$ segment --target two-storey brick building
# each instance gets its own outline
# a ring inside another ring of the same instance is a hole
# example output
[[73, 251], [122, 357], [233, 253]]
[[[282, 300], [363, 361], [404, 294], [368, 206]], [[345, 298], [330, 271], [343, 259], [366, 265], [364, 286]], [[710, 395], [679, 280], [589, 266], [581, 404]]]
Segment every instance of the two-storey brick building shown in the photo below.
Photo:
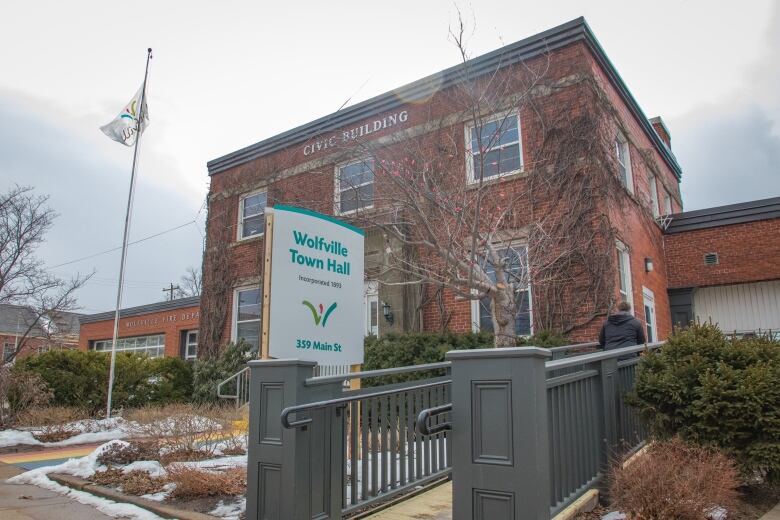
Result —
[[[428, 249], [399, 244], [375, 216], [397, 206], [392, 175], [401, 163], [425, 157], [448, 177], [439, 186], [458, 185], [464, 198], [478, 188], [484, 191], [484, 211], [502, 212], [501, 201], [512, 197], [513, 205], [489, 236], [516, 249], [530, 271], [527, 291], [522, 289], [514, 322], [518, 335], [552, 327], [565, 332], [573, 339], [592, 339], [610, 307], [621, 298], [630, 301], [653, 339], [666, 337], [672, 326], [667, 292], [668, 280], [663, 244], [664, 216], [682, 210], [679, 188], [681, 170], [672, 153], [669, 133], [660, 118], [647, 119], [583, 19], [578, 19], [208, 162], [211, 181], [200, 327], [202, 344], [207, 349], [240, 337], [257, 345], [260, 336], [264, 210], [278, 203], [297, 205], [345, 218], [367, 229], [365, 316], [355, 317], [365, 321], [366, 333], [400, 330], [480, 330], [491, 326], [491, 305], [447, 286], [421, 282], [408, 272], [380, 273], [382, 267], [404, 247], [419, 264], [442, 264]], [[479, 106], [462, 102], [462, 94], [475, 86], [489, 93], [490, 102]], [[555, 281], [532, 268], [536, 261], [555, 271]], [[474, 146], [486, 133], [488, 128], [495, 139], [478, 149]], [[537, 242], [546, 234], [559, 239], [553, 243]]]

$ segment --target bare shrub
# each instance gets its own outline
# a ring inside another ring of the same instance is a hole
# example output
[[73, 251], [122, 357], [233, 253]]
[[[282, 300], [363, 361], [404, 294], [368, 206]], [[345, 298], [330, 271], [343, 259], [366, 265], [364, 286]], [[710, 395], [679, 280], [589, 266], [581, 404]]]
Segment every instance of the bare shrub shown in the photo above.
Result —
[[157, 460], [159, 456], [159, 452], [156, 446], [152, 443], [141, 441], [137, 441], [126, 444], [119, 443], [113, 444], [104, 450], [98, 458], [98, 462], [103, 465], [122, 464], [127, 464], [141, 460]]
[[673, 518], [680, 520], [701, 520], [716, 507], [731, 509], [736, 505], [738, 496], [739, 473], [733, 460], [716, 450], [688, 444], [676, 439], [652, 444], [645, 453], [635, 458], [628, 464], [617, 464], [610, 473], [609, 492], [613, 508], [618, 509], [638, 520], [665, 520]]
[[170, 498], [195, 498], [228, 495], [232, 496], [243, 495], [246, 491], [246, 468], [232, 468], [223, 472], [211, 471], [179, 465], [173, 465], [166, 468], [168, 475], [169, 481], [176, 484], [176, 488], [170, 493]]
[[76, 407], [58, 406], [34, 407], [28, 409], [20, 415], [17, 422], [20, 427], [34, 428], [33, 437], [42, 442], [58, 442], [72, 437], [82, 432], [73, 423], [77, 421], [81, 421], [89, 418], [89, 414], [84, 410]]
[[25, 371], [15, 371], [7, 367], [0, 367], [0, 429], [6, 429], [14, 426], [20, 414], [48, 404], [53, 397], [51, 390], [39, 375]]
[[120, 487], [123, 493], [134, 495], [142, 495], [160, 492], [168, 482], [167, 478], [163, 477], [154, 477], [145, 471], [141, 470], [132, 470], [126, 473], [118, 468], [110, 468], [106, 470], [94, 473], [91, 480], [97, 484], [105, 486]]
[[209, 456], [213, 455], [215, 443], [225, 436], [225, 432], [230, 431], [233, 413], [218, 406], [200, 405], [172, 404], [160, 407], [147, 407], [127, 412], [124, 417], [134, 423], [133, 432], [135, 436], [145, 438], [148, 442], [156, 444], [162, 454], [193, 454], [197, 452], [204, 452]]
[[170, 451], [166, 451], [159, 456], [159, 460], [161, 464], [166, 465], [176, 462], [195, 461], [205, 460], [213, 456], [212, 451], [201, 449], [177, 449]]

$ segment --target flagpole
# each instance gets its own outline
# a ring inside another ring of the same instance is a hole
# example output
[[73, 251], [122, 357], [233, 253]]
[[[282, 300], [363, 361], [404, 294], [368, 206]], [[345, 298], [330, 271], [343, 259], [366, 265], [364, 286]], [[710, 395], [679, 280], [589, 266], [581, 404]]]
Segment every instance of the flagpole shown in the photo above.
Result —
[[133, 201], [139, 145], [141, 137], [142, 121], [146, 114], [144, 113], [146, 89], [150, 59], [152, 58], [152, 49], [148, 47], [146, 65], [140, 100], [140, 106], [136, 123], [136, 140], [135, 140], [130, 183], [124, 228], [118, 283], [111, 353], [106, 411], [106, 418], [111, 418], [112, 397], [115, 369], [116, 351], [123, 287], [130, 221]]

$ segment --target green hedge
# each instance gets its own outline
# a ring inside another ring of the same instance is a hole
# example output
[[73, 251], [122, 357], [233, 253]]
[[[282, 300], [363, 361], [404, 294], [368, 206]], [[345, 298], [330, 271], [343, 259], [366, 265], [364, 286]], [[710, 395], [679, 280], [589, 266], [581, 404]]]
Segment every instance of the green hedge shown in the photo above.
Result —
[[[443, 333], [416, 333], [400, 334], [392, 333], [384, 335], [380, 338], [371, 335], [365, 339], [365, 354], [363, 370], [372, 370], [424, 364], [444, 361], [446, 352], [452, 350], [494, 348], [494, 336], [489, 333], [472, 333], [460, 334], [445, 332]], [[442, 375], [443, 370], [394, 375], [364, 380], [364, 386], [373, 386], [396, 383]], [[531, 345], [546, 347], [563, 345], [567, 343], [563, 337], [547, 332], [542, 332], [529, 338], [518, 338], [518, 346]]]
[[635, 389], [628, 397], [630, 403], [636, 406], [655, 434], [663, 439], [678, 435], [684, 440], [707, 446], [716, 446], [735, 458], [746, 477], [750, 478], [758, 472], [771, 479], [780, 478], [780, 343], [764, 338], [738, 339], [728, 338], [713, 325], [706, 324], [675, 332], [658, 352], [645, 356], [639, 364]]
[[[17, 362], [14, 370], [31, 372], [39, 375], [53, 392], [52, 404], [79, 407], [94, 413], [102, 410], [106, 404], [110, 355], [101, 352], [70, 350], [57, 350], [30, 357]], [[164, 404], [189, 400], [192, 390], [192, 370], [189, 364], [178, 358], [155, 358], [119, 351], [116, 356], [115, 378], [112, 399], [114, 408], [143, 406], [149, 404]]]
[[[198, 360], [194, 363], [193, 401], [200, 403], [212, 403], [218, 401], [217, 392], [217, 385], [246, 366], [247, 361], [253, 357], [250, 352], [251, 346], [247, 343], [239, 340], [239, 343], [229, 343], [222, 347], [218, 357]], [[236, 388], [228, 388], [227, 392], [233, 392]]]

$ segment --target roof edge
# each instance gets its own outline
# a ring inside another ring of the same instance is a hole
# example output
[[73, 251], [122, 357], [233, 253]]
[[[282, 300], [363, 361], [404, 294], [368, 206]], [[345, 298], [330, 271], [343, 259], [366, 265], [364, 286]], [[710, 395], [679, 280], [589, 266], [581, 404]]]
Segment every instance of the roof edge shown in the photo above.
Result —
[[[130, 317], [153, 313], [179, 309], [180, 308], [196, 306], [200, 305], [200, 296], [182, 298], [127, 308], [120, 309], [120, 317]], [[107, 311], [100, 313], [81, 316], [79, 320], [80, 324], [90, 323], [114, 319], [115, 311]]]
[[671, 234], [723, 226], [780, 218], [780, 197], [761, 199], [739, 203], [684, 212], [671, 215], [671, 221], [664, 233]]
[[452, 86], [462, 79], [462, 73], [466, 68], [477, 77], [494, 70], [497, 65], [502, 68], [578, 41], [585, 42], [631, 112], [639, 121], [640, 125], [655, 145], [658, 152], [677, 177], [681, 178], [682, 171], [674, 156], [661, 139], [609, 59], [584, 18], [579, 17], [572, 20], [433, 74], [351, 106], [299, 126], [207, 162], [209, 176], [219, 173], [266, 155], [303, 142], [314, 136], [341, 128], [375, 114], [395, 108], [407, 103], [409, 99], [415, 99], [423, 96], [435, 89], [443, 89]]

